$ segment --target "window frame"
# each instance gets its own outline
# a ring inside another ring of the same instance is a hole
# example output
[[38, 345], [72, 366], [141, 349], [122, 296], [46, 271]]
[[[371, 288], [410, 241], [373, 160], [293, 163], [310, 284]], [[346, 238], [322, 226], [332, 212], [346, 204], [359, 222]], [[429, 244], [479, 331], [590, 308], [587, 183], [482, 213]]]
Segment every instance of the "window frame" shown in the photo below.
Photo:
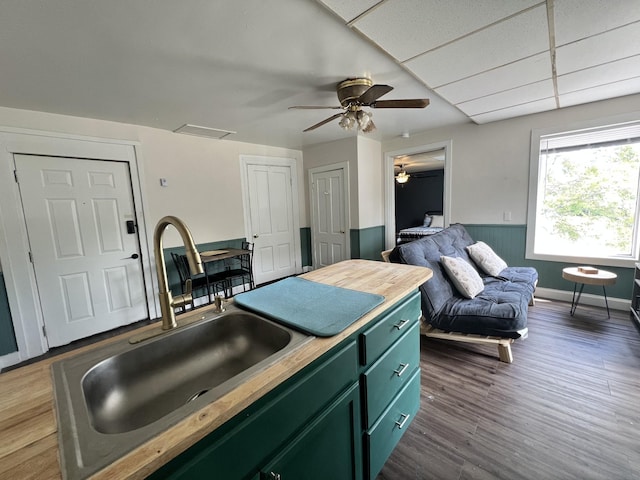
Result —
[[[540, 168], [540, 142], [542, 137], [581, 130], [611, 127], [621, 124], [635, 122], [640, 122], [640, 112], [571, 124], [541, 129], [532, 129], [530, 147], [530, 165], [526, 241], [525, 258], [533, 260], [539, 260], [568, 263], [620, 267], [633, 267], [640, 259], [640, 237], [636, 243], [634, 255], [617, 258], [611, 257], [594, 257], [559, 255], [535, 252], [535, 239], [538, 204], [538, 187], [545, 180], [541, 177], [544, 173]], [[640, 209], [636, 214], [635, 236], [640, 235]], [[639, 184], [636, 202], [640, 202], [640, 186]]]

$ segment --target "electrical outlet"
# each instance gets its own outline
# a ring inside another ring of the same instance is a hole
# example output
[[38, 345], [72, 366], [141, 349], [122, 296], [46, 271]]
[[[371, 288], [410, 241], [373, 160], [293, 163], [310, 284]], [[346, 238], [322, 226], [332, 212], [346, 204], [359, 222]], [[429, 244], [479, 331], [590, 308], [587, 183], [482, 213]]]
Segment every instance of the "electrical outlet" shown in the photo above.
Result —
[[504, 211], [503, 214], [503, 219], [506, 223], [507, 222], [512, 220], [511, 211]]

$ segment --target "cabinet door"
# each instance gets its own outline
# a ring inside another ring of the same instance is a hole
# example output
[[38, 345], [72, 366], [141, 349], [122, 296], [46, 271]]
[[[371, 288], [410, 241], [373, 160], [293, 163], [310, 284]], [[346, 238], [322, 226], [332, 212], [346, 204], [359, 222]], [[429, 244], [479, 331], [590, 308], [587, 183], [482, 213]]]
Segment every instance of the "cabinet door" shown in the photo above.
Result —
[[359, 430], [360, 405], [358, 384], [355, 384], [344, 393], [328, 408], [324, 411], [269, 464], [261, 472], [260, 480], [362, 480], [362, 458], [360, 428]]

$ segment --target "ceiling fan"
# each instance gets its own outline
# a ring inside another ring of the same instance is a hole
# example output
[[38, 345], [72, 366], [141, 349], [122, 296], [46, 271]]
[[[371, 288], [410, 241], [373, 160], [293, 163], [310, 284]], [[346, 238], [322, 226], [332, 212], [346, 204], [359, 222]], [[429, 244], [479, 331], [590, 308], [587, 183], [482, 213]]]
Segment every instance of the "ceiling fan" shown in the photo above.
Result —
[[394, 89], [390, 85], [375, 84], [368, 78], [350, 78], [338, 83], [336, 88], [340, 106], [293, 106], [289, 109], [339, 109], [343, 111], [305, 129], [304, 132], [313, 130], [340, 117], [339, 125], [347, 131], [356, 127], [366, 133], [374, 130], [375, 126], [371, 118], [372, 114], [362, 109], [362, 107], [377, 108], [424, 108], [429, 105], [429, 99], [377, 100]]

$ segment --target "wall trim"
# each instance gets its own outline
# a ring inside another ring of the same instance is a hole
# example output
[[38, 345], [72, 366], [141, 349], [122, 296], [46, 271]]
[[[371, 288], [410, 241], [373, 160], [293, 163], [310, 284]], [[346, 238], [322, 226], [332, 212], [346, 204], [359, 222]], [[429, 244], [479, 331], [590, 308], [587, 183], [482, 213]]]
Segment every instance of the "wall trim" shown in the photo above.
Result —
[[12, 352], [12, 353], [1, 356], [0, 357], [0, 371], [5, 368], [14, 365], [18, 363], [22, 360], [20, 357], [20, 353], [18, 352]]
[[[568, 291], [537, 287], [535, 293], [535, 297], [538, 298], [538, 297], [552, 300], [558, 300], [567, 302], [570, 304], [572, 301], [573, 291]], [[580, 298], [578, 309], [580, 308], [580, 305], [587, 305], [605, 308], [605, 303], [604, 296], [585, 293], [583, 293]], [[607, 296], [609, 308], [622, 311], [629, 311], [631, 304], [630, 300], [612, 297]]]

